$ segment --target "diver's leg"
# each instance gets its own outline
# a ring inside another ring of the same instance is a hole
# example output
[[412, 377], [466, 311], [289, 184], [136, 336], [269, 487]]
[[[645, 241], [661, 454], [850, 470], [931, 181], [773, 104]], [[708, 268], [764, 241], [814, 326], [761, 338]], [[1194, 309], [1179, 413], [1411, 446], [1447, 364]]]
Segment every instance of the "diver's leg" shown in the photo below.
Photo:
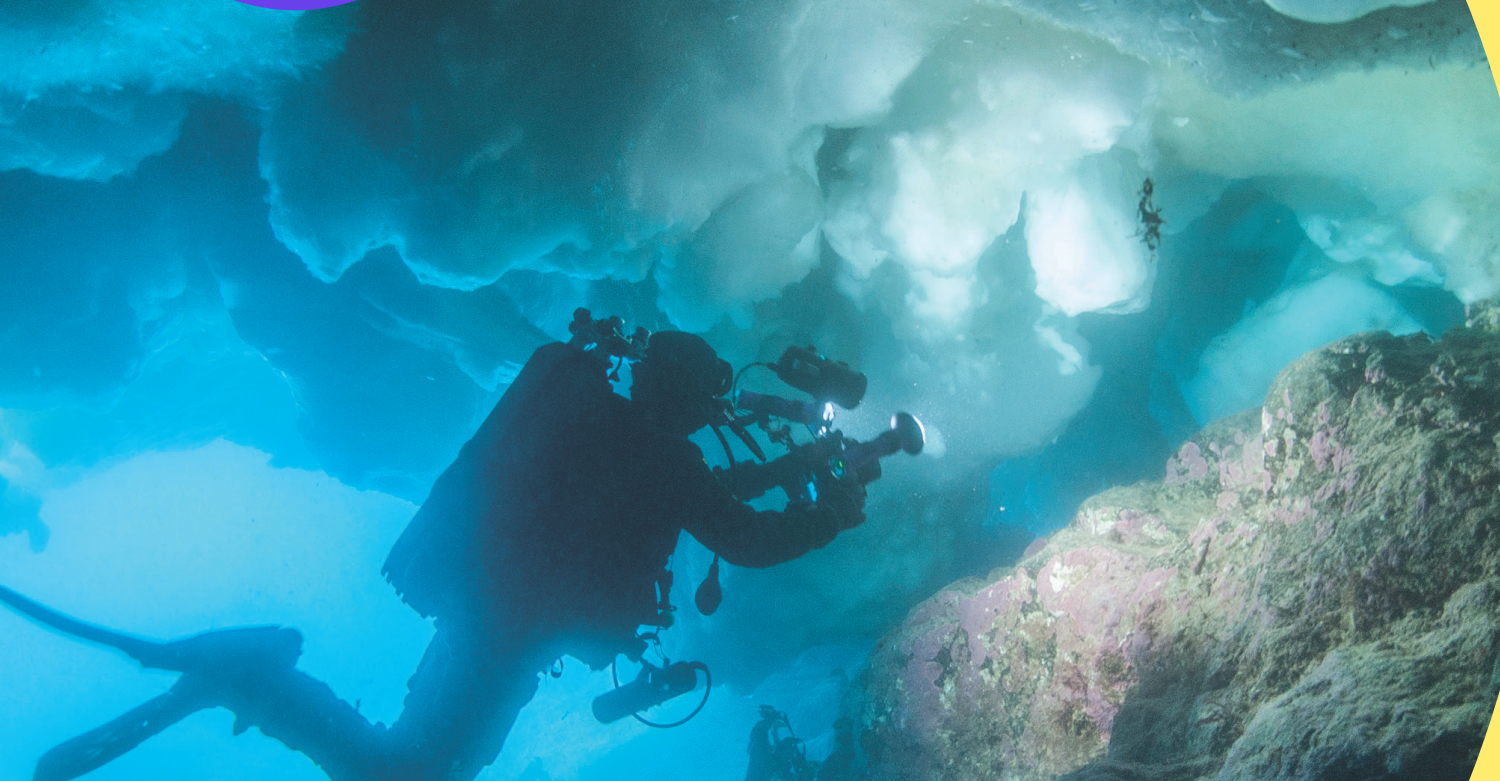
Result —
[[539, 671], [546, 666], [545, 653], [526, 643], [517, 642], [512, 634], [441, 623], [412, 679], [401, 717], [389, 728], [368, 723], [353, 707], [338, 698], [327, 685], [291, 668], [271, 676], [260, 675], [227, 687], [220, 702], [238, 715], [236, 726], [257, 725], [263, 733], [308, 756], [335, 781], [470, 781], [497, 757], [516, 716], [537, 690]]
[[547, 664], [542, 651], [514, 640], [510, 633], [486, 631], [441, 623], [411, 681], [402, 714], [391, 728], [369, 723], [352, 706], [337, 697], [329, 686], [291, 667], [250, 666], [243, 671], [219, 670], [207, 677], [208, 700], [236, 713], [236, 731], [251, 726], [315, 761], [333, 781], [470, 781], [497, 757], [517, 714], [537, 690], [539, 671]]
[[301, 634], [281, 627], [254, 627], [213, 631], [169, 643], [151, 642], [80, 622], [0, 587], [0, 601], [60, 632], [119, 649], [146, 666], [184, 673], [170, 693], [48, 752], [38, 766], [38, 778], [66, 781], [110, 761], [194, 710], [218, 706], [234, 712], [236, 734], [252, 726], [313, 760], [335, 781], [468, 781], [494, 760], [517, 713], [537, 690], [537, 674], [550, 661], [535, 643], [528, 643], [516, 632], [464, 628], [495, 625], [491, 622], [439, 623], [437, 633], [410, 685], [405, 711], [392, 728], [371, 724], [323, 683], [294, 668], [301, 649]]
[[545, 652], [507, 632], [439, 621], [437, 631], [410, 683], [402, 714], [388, 732], [389, 746], [408, 774], [405, 778], [439, 781], [470, 780], [495, 760], [517, 715], [537, 690], [539, 673], [548, 663]]
[[276, 675], [259, 675], [227, 690], [227, 694], [219, 703], [236, 714], [235, 732], [252, 725], [258, 727], [262, 733], [309, 757], [334, 781], [397, 781], [403, 777], [398, 774], [385, 726], [371, 724], [350, 705], [337, 697], [325, 683], [294, 669], [287, 669]]
[[289, 666], [248, 665], [239, 669], [220, 669], [202, 677], [208, 701], [236, 713], [236, 731], [251, 726], [315, 761], [333, 781], [470, 781], [497, 757], [515, 717], [537, 690], [539, 671], [546, 666], [545, 653], [531, 645], [516, 641], [512, 633], [481, 630], [441, 623], [411, 681], [402, 714], [391, 728], [369, 723], [352, 706], [337, 697], [329, 686]]
[[404, 781], [404, 777], [394, 772], [383, 727], [369, 725], [354, 709], [338, 699], [326, 685], [290, 668], [269, 674], [262, 670], [252, 678], [239, 672], [227, 674], [187, 672], [170, 691], [103, 726], [53, 748], [38, 760], [34, 781], [70, 781], [113, 760], [176, 721], [199, 709], [222, 706], [236, 713], [236, 734], [252, 725], [316, 762], [335, 781]]
[[38, 761], [35, 778], [45, 781], [68, 781], [111, 761], [182, 718], [202, 708], [223, 707], [236, 714], [236, 734], [251, 726], [312, 758], [335, 781], [367, 781], [400, 778], [384, 771], [391, 765], [385, 727], [369, 724], [355, 709], [337, 698], [329, 687], [294, 668], [303, 643], [299, 632], [282, 627], [262, 626], [212, 631], [166, 643], [133, 637], [68, 617], [1, 586], [0, 602], [61, 633], [120, 650], [147, 667], [183, 673], [169, 692], [108, 723], [53, 748]]

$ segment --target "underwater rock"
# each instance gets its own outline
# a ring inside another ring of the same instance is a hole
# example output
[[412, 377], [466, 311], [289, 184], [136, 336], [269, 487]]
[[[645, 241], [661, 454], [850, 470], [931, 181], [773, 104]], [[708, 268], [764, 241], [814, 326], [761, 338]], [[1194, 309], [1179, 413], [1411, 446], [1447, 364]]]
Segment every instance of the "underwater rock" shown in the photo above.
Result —
[[1500, 336], [1492, 303], [1471, 306], [1469, 324], [1434, 342], [1424, 335], [1359, 334], [1307, 354], [1280, 373], [1262, 407], [1210, 424], [1168, 460], [1163, 480], [1107, 490], [1085, 502], [1069, 527], [1034, 545], [1016, 566], [952, 584], [914, 609], [903, 624], [879, 642], [850, 706], [868, 732], [864, 742], [875, 779], [1220, 779], [1400, 779], [1466, 777], [1476, 758], [1500, 687], [1500, 427]]

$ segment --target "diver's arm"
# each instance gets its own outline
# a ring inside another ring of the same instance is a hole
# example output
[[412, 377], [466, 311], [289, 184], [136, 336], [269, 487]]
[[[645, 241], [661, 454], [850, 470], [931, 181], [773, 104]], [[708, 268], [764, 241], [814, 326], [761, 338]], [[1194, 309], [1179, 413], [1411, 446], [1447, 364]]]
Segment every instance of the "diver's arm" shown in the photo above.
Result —
[[863, 523], [862, 488], [840, 484], [819, 485], [819, 502], [792, 502], [782, 511], [757, 511], [737, 499], [714, 477], [700, 459], [696, 469], [688, 469], [680, 482], [684, 529], [727, 562], [740, 566], [762, 568], [794, 559], [813, 549], [825, 546], [840, 532]]
[[718, 467], [713, 469], [714, 475], [729, 491], [733, 497], [741, 501], [749, 501], [761, 496], [773, 488], [797, 482], [807, 471], [807, 460], [804, 455], [795, 450], [767, 463], [741, 462], [728, 468]]

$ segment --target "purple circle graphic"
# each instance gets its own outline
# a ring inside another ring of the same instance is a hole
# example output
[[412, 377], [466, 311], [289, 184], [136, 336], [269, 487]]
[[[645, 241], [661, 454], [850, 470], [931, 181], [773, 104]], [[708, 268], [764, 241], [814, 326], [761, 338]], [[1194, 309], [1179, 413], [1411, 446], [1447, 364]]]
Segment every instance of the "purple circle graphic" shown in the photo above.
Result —
[[280, 10], [306, 10], [326, 8], [346, 4], [355, 0], [237, 0], [243, 3], [264, 8]]

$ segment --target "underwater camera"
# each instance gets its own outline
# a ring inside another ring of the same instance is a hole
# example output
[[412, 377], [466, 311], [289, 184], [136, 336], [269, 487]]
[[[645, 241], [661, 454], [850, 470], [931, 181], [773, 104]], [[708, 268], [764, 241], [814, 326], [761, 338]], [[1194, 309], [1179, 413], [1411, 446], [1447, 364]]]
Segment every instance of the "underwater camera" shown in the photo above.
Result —
[[[919, 419], [906, 412], [898, 412], [892, 417], [890, 429], [868, 442], [855, 441], [833, 427], [835, 405], [850, 410], [861, 402], [868, 385], [867, 376], [843, 363], [818, 354], [814, 347], [787, 347], [776, 364], [760, 363], [784, 382], [811, 395], [815, 401], [799, 401], [751, 391], [740, 391], [734, 395], [734, 407], [748, 413], [733, 420], [737, 424], [759, 423], [778, 442], [786, 446], [807, 468], [794, 475], [784, 476], [778, 483], [791, 499], [816, 499], [812, 472], [823, 471], [838, 479], [849, 477], [865, 484], [880, 477], [880, 460], [900, 450], [916, 456], [925, 447], [925, 431]], [[773, 430], [768, 423], [773, 418], [805, 426], [814, 439], [811, 444], [795, 445], [785, 427]], [[751, 448], [764, 461], [763, 454]]]
[[921, 454], [925, 444], [925, 429], [916, 417], [906, 412], [897, 412], [892, 418], [890, 428], [869, 442], [846, 441], [841, 453], [830, 461], [830, 467], [835, 477], [841, 478], [846, 474], [859, 474], [886, 456], [901, 451], [914, 455]]

